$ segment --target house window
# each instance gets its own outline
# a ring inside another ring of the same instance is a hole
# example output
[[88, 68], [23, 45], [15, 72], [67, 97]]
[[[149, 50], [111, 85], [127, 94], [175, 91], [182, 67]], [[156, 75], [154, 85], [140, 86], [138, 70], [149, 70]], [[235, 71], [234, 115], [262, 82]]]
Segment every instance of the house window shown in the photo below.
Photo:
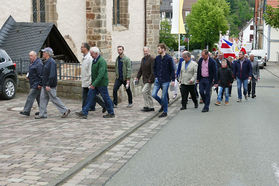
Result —
[[253, 34], [250, 34], [250, 42], [252, 42], [254, 37]]
[[250, 25], [250, 30], [254, 30], [254, 25]]
[[113, 24], [115, 25], [120, 24], [120, 0], [113, 0]]
[[45, 0], [32, 0], [33, 16], [33, 22], [46, 22], [46, 17], [45, 4]]
[[127, 28], [128, 28], [129, 24], [129, 20], [128, 5], [128, 0], [113, 0], [113, 25], [121, 25]]

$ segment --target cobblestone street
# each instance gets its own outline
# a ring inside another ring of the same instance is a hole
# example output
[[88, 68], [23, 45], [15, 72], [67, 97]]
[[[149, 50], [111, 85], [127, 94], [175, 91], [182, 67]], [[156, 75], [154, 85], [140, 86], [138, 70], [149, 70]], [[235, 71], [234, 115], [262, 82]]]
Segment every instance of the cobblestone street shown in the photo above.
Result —
[[[48, 118], [41, 120], [34, 120], [34, 114], [38, 109], [34, 108], [30, 117], [21, 116], [19, 113], [25, 103], [26, 95], [18, 93], [15, 99], [7, 101], [1, 99], [0, 138], [0, 185], [46, 185], [60, 176], [65, 172], [68, 171], [83, 160], [100, 149], [143, 120], [155, 114], [153, 113], [144, 113], [139, 111], [143, 106], [143, 100], [141, 96], [134, 98], [134, 107], [131, 109], [126, 108], [127, 104], [124, 102], [119, 104], [119, 108], [115, 109], [116, 118], [110, 119], [105, 119], [102, 117], [101, 108], [97, 107], [96, 112], [90, 112], [87, 120], [81, 119], [77, 119], [74, 113], [80, 110], [80, 102], [75, 100], [67, 100], [63, 99], [64, 103], [73, 111], [67, 119], [61, 119], [59, 113], [54, 107], [52, 103], [49, 103], [48, 110]], [[123, 154], [116, 154], [120, 157]], [[158, 111], [158, 106], [154, 108]]]

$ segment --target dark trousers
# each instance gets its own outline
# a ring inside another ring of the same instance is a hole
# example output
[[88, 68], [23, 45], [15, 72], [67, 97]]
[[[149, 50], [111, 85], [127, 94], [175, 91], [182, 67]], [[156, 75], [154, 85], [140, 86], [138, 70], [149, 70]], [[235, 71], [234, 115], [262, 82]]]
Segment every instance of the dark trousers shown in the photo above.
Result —
[[[90, 108], [90, 110], [95, 110], [96, 101], [102, 108], [105, 108], [105, 103], [102, 98], [98, 95], [96, 95], [95, 97], [95, 101], [94, 99]], [[82, 90], [82, 108], [86, 105], [86, 101], [88, 96], [89, 88], [83, 87]]]
[[248, 95], [250, 95], [252, 89], [252, 96], [254, 96], [256, 92], [255, 88], [256, 90], [256, 80], [253, 76], [249, 84], [248, 85]]
[[114, 114], [113, 105], [113, 104], [110, 98], [107, 87], [95, 87], [95, 89], [91, 89], [88, 91], [88, 95], [87, 100], [85, 105], [82, 109], [82, 111], [84, 115], [88, 115], [88, 111], [89, 111], [92, 104], [93, 104], [93, 100], [95, 100], [96, 95], [100, 93], [104, 101], [106, 110], [107, 110], [109, 114]]
[[190, 92], [190, 94], [192, 99], [195, 104], [197, 104], [197, 99], [195, 91], [195, 85], [187, 85], [181, 84], [180, 90], [182, 98], [182, 107], [186, 107], [187, 101], [188, 103], [188, 97]]
[[210, 94], [212, 83], [210, 80], [209, 82], [209, 78], [202, 78], [199, 83], [199, 86], [200, 94], [205, 105], [204, 106], [205, 109], [209, 109], [210, 102], [211, 96], [211, 92]]
[[132, 93], [130, 89], [130, 85], [127, 90], [126, 87], [126, 81], [118, 79], [116, 79], [115, 82], [113, 90], [113, 102], [116, 106], [118, 103], [118, 99], [117, 92], [122, 84], [123, 85], [124, 85], [126, 91], [128, 96], [128, 100], [129, 104], [132, 104], [133, 103], [132, 98]]

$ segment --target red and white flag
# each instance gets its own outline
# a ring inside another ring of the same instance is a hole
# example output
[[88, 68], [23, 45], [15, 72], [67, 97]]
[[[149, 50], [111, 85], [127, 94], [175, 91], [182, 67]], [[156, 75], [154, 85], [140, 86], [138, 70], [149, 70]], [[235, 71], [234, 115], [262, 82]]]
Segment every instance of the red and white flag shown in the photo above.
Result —
[[230, 56], [234, 58], [236, 57], [236, 56], [231, 47], [228, 43], [227, 41], [222, 40], [222, 42], [220, 50], [224, 55], [224, 58], [228, 58]]

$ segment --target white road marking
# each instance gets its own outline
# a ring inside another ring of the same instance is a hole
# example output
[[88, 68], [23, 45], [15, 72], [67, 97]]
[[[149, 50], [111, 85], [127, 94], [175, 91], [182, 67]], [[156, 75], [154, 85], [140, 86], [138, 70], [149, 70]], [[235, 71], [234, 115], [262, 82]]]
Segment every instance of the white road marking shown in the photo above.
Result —
[[272, 166], [276, 180], [279, 185], [279, 168], [277, 164], [278, 163], [273, 163]]

